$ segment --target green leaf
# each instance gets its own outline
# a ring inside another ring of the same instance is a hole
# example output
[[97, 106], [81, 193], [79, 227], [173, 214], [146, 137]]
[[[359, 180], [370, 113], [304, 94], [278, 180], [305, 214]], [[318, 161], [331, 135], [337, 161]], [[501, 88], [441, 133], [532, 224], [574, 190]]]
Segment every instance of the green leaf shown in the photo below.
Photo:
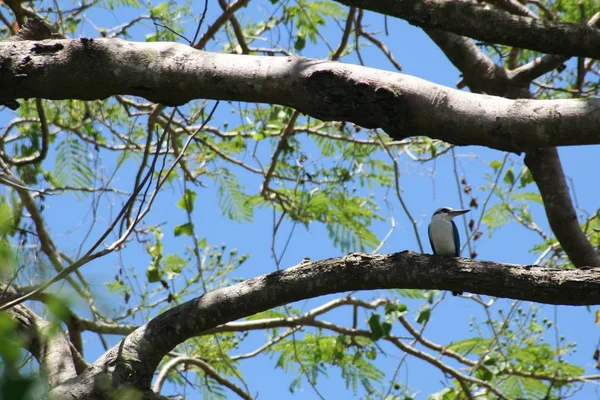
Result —
[[278, 190], [299, 205], [289, 211], [290, 218], [308, 225], [311, 221], [319, 221], [325, 223], [327, 230], [335, 245], [340, 247], [344, 251], [361, 251], [367, 248], [375, 248], [379, 243], [378, 237], [369, 228], [373, 220], [381, 220], [381, 216], [376, 213], [378, 206], [372, 199], [356, 196], [336, 190], [326, 191], [299, 192], [294, 190]]
[[424, 324], [428, 322], [431, 316], [431, 312], [432, 312], [431, 308], [428, 306], [426, 306], [420, 310], [416, 319], [416, 322], [420, 324]]
[[449, 345], [448, 349], [456, 352], [464, 356], [471, 354], [471, 353], [480, 354], [489, 346], [489, 341], [485, 339], [478, 337], [474, 337], [455, 342]]
[[167, 12], [169, 8], [169, 5], [166, 3], [161, 3], [152, 8], [149, 8], [150, 13], [154, 15], [159, 15], [163, 14]]
[[146, 270], [146, 274], [147, 278], [150, 283], [154, 283], [160, 281], [161, 277], [161, 275], [158, 267], [155, 263], [151, 263], [153, 264]]
[[498, 359], [494, 357], [486, 357], [486, 358], [479, 368], [477, 369], [476, 374], [479, 379], [486, 381], [493, 381], [497, 375], [501, 374], [507, 367], [507, 363]]
[[369, 360], [375, 360], [377, 355], [376, 350], [374, 347], [370, 347], [366, 353], [365, 352], [365, 357]]
[[197, 193], [189, 189], [186, 189], [184, 194], [181, 199], [177, 202], [177, 206], [187, 211], [188, 213], [192, 213], [194, 208], [194, 204], [196, 197]]
[[526, 192], [524, 193], [514, 193], [513, 198], [516, 200], [526, 201], [530, 202], [534, 202], [538, 204], [542, 205], [543, 203], [541, 196], [539, 193], [530, 192]]
[[[391, 326], [394, 322], [398, 320], [398, 318], [404, 315], [408, 312], [408, 307], [404, 304], [386, 304], [384, 308], [385, 315], [385, 319], [386, 323], [390, 325], [390, 329], [391, 331]], [[387, 333], [389, 333], [389, 329], [388, 331]]]
[[168, 254], [163, 260], [163, 268], [166, 274], [168, 279], [172, 279], [179, 275], [183, 270], [189, 267], [187, 262], [178, 254]]
[[55, 160], [55, 170], [53, 175], [57, 181], [63, 185], [75, 185], [83, 187], [94, 187], [93, 181], [96, 175], [94, 171], [90, 166], [87, 147], [74, 137], [69, 135], [57, 145], [57, 152]]
[[14, 214], [12, 209], [10, 205], [5, 201], [0, 201], [0, 235], [4, 236], [5, 235], [12, 235], [15, 231], [14, 226]]
[[298, 51], [302, 51], [305, 47], [306, 43], [306, 39], [304, 35], [300, 36], [299, 34], [296, 38], [294, 45], [295, 50]]
[[390, 333], [392, 328], [392, 324], [388, 322], [383, 322], [382, 325], [384, 336], [388, 336]]
[[498, 160], [494, 160], [489, 163], [489, 164], [494, 170], [496, 173], [501, 167], [502, 169], [503, 162]]
[[372, 313], [371, 317], [369, 318], [368, 323], [370, 329], [371, 337], [372, 340], [376, 341], [383, 337], [385, 335], [384, 328], [382, 325], [380, 315], [376, 313]]
[[433, 157], [434, 159], [437, 155], [437, 147], [433, 141], [432, 141], [429, 147], [432, 159]]
[[108, 282], [103, 283], [108, 289], [110, 294], [118, 293], [122, 294], [125, 293], [126, 289], [122, 281], [112, 281]]
[[337, 360], [341, 360], [343, 359], [345, 355], [346, 343], [346, 336], [344, 335], [338, 335], [336, 339], [335, 346], [335, 356]]
[[428, 290], [424, 292], [425, 296], [426, 297], [429, 304], [433, 304], [436, 294], [440, 291], [434, 290]]
[[522, 188], [528, 185], [529, 184], [534, 182], [534, 180], [530, 170], [526, 167], [524, 167], [520, 177], [520, 182], [519, 187]]
[[402, 303], [400, 304], [396, 304], [388, 303], [384, 305], [384, 310], [386, 314], [393, 313], [397, 312], [406, 313], [408, 309], [406, 305]]
[[273, 318], [283, 318], [288, 317], [286, 313], [274, 310], [268, 310], [266, 311], [260, 312], [256, 314], [246, 317], [247, 320], [255, 320]]
[[337, 3], [327, 0], [323, 1], [311, 1], [306, 4], [306, 10], [311, 14], [321, 15], [321, 16], [337, 18], [341, 18], [345, 16], [344, 12], [344, 8]]
[[416, 289], [396, 289], [394, 290], [399, 296], [411, 299], [423, 299], [427, 298], [425, 291]]
[[510, 212], [504, 203], [500, 203], [502, 204], [497, 204], [489, 208], [485, 213], [482, 221], [489, 229], [490, 237], [494, 230], [509, 222], [511, 220], [512, 216]]
[[503, 181], [504, 180], [505, 183], [509, 185], [513, 185], [515, 180], [514, 172], [512, 167], [506, 171]]
[[0, 274], [12, 274], [15, 269], [17, 264], [17, 260], [16, 255], [13, 251], [13, 247], [12, 247], [8, 238], [0, 238]]
[[543, 399], [548, 392], [548, 386], [544, 383], [538, 380], [534, 379], [516, 376], [508, 376], [500, 382], [499, 387], [505, 395], [510, 398]]
[[446, 400], [459, 398], [459, 393], [453, 388], [445, 388], [440, 391], [432, 394], [428, 397], [428, 400]]
[[69, 309], [67, 301], [61, 297], [55, 296], [51, 296], [46, 299], [45, 303], [53, 317], [53, 321], [64, 321], [69, 313]]
[[217, 193], [218, 203], [222, 213], [235, 221], [251, 221], [254, 215], [254, 210], [249, 196], [243, 192], [244, 186], [239, 183], [237, 176], [233, 174], [228, 170], [223, 168], [219, 168], [216, 180], [219, 185]]
[[10, 366], [18, 361], [20, 353], [20, 346], [18, 346], [24, 339], [21, 334], [21, 339], [17, 334], [17, 323], [12, 318], [5, 314], [0, 314], [0, 336], [3, 340], [0, 340], [0, 356], [2, 357], [2, 361]]
[[508, 366], [506, 362], [502, 360], [500, 360], [494, 357], [488, 357], [490, 358], [485, 359], [483, 363], [483, 364], [493, 375], [497, 375], [505, 371], [507, 366]]
[[174, 228], [174, 235], [177, 237], [181, 235], [193, 236], [193, 224], [189, 222], [181, 225], [176, 225]]
[[[34, 399], [47, 398], [47, 394], [44, 393], [44, 386], [39, 377], [23, 377], [16, 371], [10, 371], [3, 374], [0, 386], [0, 398], [5, 399], [13, 399], [17, 400], [26, 399]], [[18, 348], [17, 346], [11, 346]]]

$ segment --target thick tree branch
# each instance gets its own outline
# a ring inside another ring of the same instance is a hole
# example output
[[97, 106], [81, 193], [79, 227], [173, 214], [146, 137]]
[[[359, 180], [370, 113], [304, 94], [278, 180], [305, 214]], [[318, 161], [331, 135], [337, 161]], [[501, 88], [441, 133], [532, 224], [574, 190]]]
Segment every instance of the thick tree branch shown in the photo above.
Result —
[[70, 392], [75, 386], [82, 387], [80, 383], [85, 381], [87, 385], [97, 381], [98, 375], [107, 375], [112, 387], [128, 384], [144, 390], [148, 389], [155, 370], [163, 356], [180, 343], [225, 323], [291, 302], [323, 295], [354, 290], [366, 290], [388, 288], [411, 288], [462, 291], [553, 304], [581, 305], [600, 304], [600, 269], [558, 270], [455, 258], [424, 256], [409, 251], [390, 255], [369, 255], [352, 253], [344, 257], [303, 264], [278, 272], [257, 277], [226, 288], [219, 289], [169, 310], [133, 332], [119, 344], [107, 352], [79, 377], [56, 389], [55, 396]]
[[459, 0], [335, 0], [343, 4], [401, 18], [416, 26], [443, 30], [482, 41], [538, 51], [544, 53], [593, 58], [600, 59], [600, 30], [584, 24], [565, 23], [514, 15], [497, 10], [484, 7], [474, 2]]
[[64, 40], [0, 43], [0, 65], [4, 65], [2, 80], [3, 90], [0, 94], [0, 103], [13, 101], [18, 98], [81, 99], [88, 100], [104, 98], [116, 94], [128, 94], [145, 97], [155, 102], [170, 105], [181, 104], [196, 98], [257, 102], [286, 105], [323, 120], [345, 120], [370, 128], [380, 127], [396, 139], [422, 135], [461, 145], [481, 145], [497, 149], [517, 152], [551, 146], [600, 143], [600, 136], [596, 128], [600, 123], [600, 100], [510, 100], [461, 92], [406, 75], [335, 62], [294, 58], [249, 56], [202, 52], [177, 43], [144, 43], [128, 42], [117, 39]]
[[37, 315], [25, 305], [21, 304], [8, 311], [8, 314], [16, 321], [26, 343], [26, 347], [41, 365], [42, 369], [48, 378], [48, 384], [50, 388], [53, 388], [66, 380], [76, 376], [75, 365], [72, 356], [68, 340], [60, 329], [52, 329], [51, 324]]
[[[514, 93], [521, 93], [523, 90], [523, 85], [515, 85], [509, 78], [506, 70], [502, 67], [495, 64], [484, 52], [479, 49], [471, 39], [448, 32], [434, 29], [425, 29], [425, 31], [430, 37], [441, 49], [456, 68], [462, 72], [464, 79], [462, 85], [467, 85], [475, 93], [486, 93], [509, 98], [524, 97], [528, 98], [530, 96], [519, 96], [507, 95]], [[528, 84], [524, 87], [528, 89]]]
[[528, 152], [525, 158], [525, 163], [530, 170], [542, 197], [546, 213], [552, 230], [569, 258], [576, 267], [588, 266], [600, 267], [600, 257], [581, 229], [570, 195], [557, 150], [552, 148]]
[[[559, 55], [545, 55], [545, 56], [537, 58], [527, 64], [520, 67], [510, 72], [511, 79], [516, 82], [520, 82], [529, 84], [535, 79], [559, 67], [570, 58], [569, 56]], [[590, 27], [599, 28], [598, 24], [600, 23], [600, 13], [596, 13], [587, 23]]]

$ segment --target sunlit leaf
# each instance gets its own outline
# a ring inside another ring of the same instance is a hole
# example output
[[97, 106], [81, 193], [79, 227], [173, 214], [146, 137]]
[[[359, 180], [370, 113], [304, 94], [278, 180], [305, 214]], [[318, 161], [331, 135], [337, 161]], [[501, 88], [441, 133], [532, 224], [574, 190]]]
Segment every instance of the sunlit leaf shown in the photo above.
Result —
[[426, 306], [419, 310], [418, 316], [417, 314], [416, 322], [420, 324], [424, 324], [428, 322], [431, 316], [431, 312], [432, 312], [431, 308], [428, 306]]
[[177, 202], [177, 206], [185, 210], [189, 213], [193, 212], [195, 199], [197, 194], [193, 191], [189, 189], [186, 189], [184, 194], [181, 199]]
[[175, 237], [183, 235], [192, 236], [193, 234], [193, 224], [189, 222], [181, 225], [176, 225], [174, 228], [174, 233]]

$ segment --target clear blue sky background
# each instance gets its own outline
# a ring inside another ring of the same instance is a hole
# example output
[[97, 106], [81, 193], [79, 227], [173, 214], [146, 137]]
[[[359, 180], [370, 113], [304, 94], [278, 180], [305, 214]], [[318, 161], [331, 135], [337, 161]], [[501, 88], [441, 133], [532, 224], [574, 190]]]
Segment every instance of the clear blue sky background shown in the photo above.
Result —
[[[237, 223], [222, 217], [216, 199], [216, 191], [211, 181], [205, 181], [207, 188], [197, 188], [195, 223], [197, 234], [213, 244], [224, 243], [252, 256], [234, 275], [238, 278], [249, 278], [276, 270], [270, 252], [272, 225], [272, 212], [260, 209], [251, 223]], [[407, 204], [413, 216], [419, 223], [419, 230], [426, 252], [430, 252], [426, 229], [431, 213], [440, 206], [461, 207], [450, 154], [442, 156], [434, 166], [413, 164], [405, 155], [400, 158], [401, 176], [400, 181]], [[383, 38], [404, 68], [403, 72], [446, 86], [455, 87], [459, 74], [437, 47], [423, 32], [404, 21], [388, 18], [389, 38]], [[554, 321], [561, 335], [578, 344], [577, 351], [568, 360], [586, 368], [589, 374], [596, 372], [592, 355], [597, 344], [600, 332], [594, 322], [594, 308], [543, 306], [540, 313]], [[91, 220], [89, 200], [69, 196], [48, 197], [44, 214], [52, 235], [60, 249], [68, 253], [76, 251]], [[532, 264], [539, 255], [527, 252], [533, 245], [539, 243], [538, 235], [511, 222], [489, 237], [486, 233], [475, 243], [479, 259], [522, 264]], [[573, 179], [576, 197], [581, 208], [593, 213], [598, 205], [598, 146], [560, 148], [565, 175]], [[445, 344], [474, 335], [469, 329], [469, 323], [474, 319], [481, 321], [486, 317], [472, 300], [448, 297], [435, 311], [424, 336], [434, 341]], [[295, 376], [274, 368], [276, 360], [262, 357], [242, 362], [241, 367], [252, 394], [258, 394], [260, 399], [315, 399], [316, 395], [305, 381], [301, 392], [290, 394], [287, 387]], [[122, 297], [108, 295], [103, 283], [112, 280], [120, 264], [127, 267], [134, 266], [143, 279], [150, 258], [137, 247], [99, 260], [83, 267], [83, 272], [94, 284], [94, 289], [104, 300], [103, 308], [108, 309], [119, 306]], [[302, 225], [296, 227], [282, 264], [287, 267], [299, 263], [305, 256], [315, 260], [344, 255], [332, 244], [323, 225], [312, 224], [307, 231]], [[182, 193], [182, 185], [178, 181], [159, 196], [146, 222], [152, 224], [163, 223], [165, 253], [182, 253], [189, 240], [173, 237], [173, 226], [185, 222], [185, 213], [174, 206]], [[502, 159], [503, 153], [479, 147], [458, 148], [460, 175], [467, 178], [481, 205], [488, 194], [479, 187], [490, 183], [483, 178], [485, 173], [492, 173], [489, 161]], [[409, 386], [413, 392], [421, 392], [419, 399], [443, 387], [444, 377], [422, 361], [409, 357], [399, 373], [399, 380]], [[380, 252], [387, 253], [405, 250], [419, 251], [409, 222], [394, 195], [387, 195], [397, 226]], [[111, 12], [92, 9], [86, 16], [89, 21], [78, 34], [87, 37], [99, 37], [93, 26], [104, 27], [116, 26], [144, 12], [136, 9], [120, 9]], [[328, 369], [329, 379], [322, 378], [318, 383], [319, 390], [328, 399], [340, 399], [340, 385], [344, 384], [339, 375], [339, 370]], [[361, 54], [369, 67], [393, 70], [391, 66], [378, 51], [367, 47]], [[138, 161], [132, 159], [116, 179], [115, 186], [127, 190], [131, 188]], [[121, 204], [112, 204], [104, 197], [100, 204], [99, 221], [93, 231], [96, 235], [108, 224], [111, 205], [114, 213]], [[103, 351], [95, 335], [86, 335], [86, 360], [93, 362]], [[378, 358], [379, 367], [388, 372], [393, 371], [402, 355], [398, 350], [390, 349], [391, 356]], [[338, 45], [340, 30], [337, 25], [331, 24], [321, 32], [334, 47]], [[240, 350], [239, 354], [254, 349], [264, 342], [264, 335], [258, 331]], [[367, 13], [366, 21], [372, 31], [383, 31], [383, 16]], [[133, 40], [141, 40], [154, 29], [149, 22], [131, 30]], [[263, 13], [260, 2], [253, 2], [244, 12], [243, 22]], [[546, 232], [550, 231], [542, 207], [532, 207], [535, 220]], [[326, 58], [328, 53], [321, 45], [308, 47], [303, 56]], [[242, 182], [252, 191], [258, 192], [260, 183], [255, 177], [241, 175]], [[352, 315], [350, 308], [334, 312], [332, 320], [347, 323]], [[598, 398], [598, 392], [590, 385], [573, 398], [578, 399]], [[230, 119], [233, 126], [238, 122], [223, 105], [214, 121]], [[391, 227], [389, 219], [375, 226], [376, 233], [382, 239]], [[299, 304], [306, 310], [330, 300], [333, 295]], [[213, 20], [219, 9], [216, 1], [209, 1], [208, 22]], [[422, 301], [407, 301], [412, 322]], [[359, 296], [368, 300], [383, 296], [386, 292], [360, 292]], [[104, 153], [102, 163], [109, 172], [116, 161]], [[499, 300], [492, 312], [510, 307], [512, 300]], [[385, 191], [376, 188], [375, 197], [384, 210]], [[13, 116], [8, 110], [0, 113], [0, 127]], [[212, 41], [208, 49], [219, 51], [222, 44]], [[522, 156], [510, 155], [511, 162], [521, 164]], [[554, 344], [554, 330], [550, 330], [546, 340]], [[54, 154], [50, 153], [46, 167], [52, 168]], [[283, 235], [278, 238], [279, 252], [287, 236]], [[193, 5], [199, 14], [203, 1]], [[357, 63], [356, 58], [346, 58], [344, 62]], [[98, 237], [91, 234], [87, 247]], [[480, 210], [473, 210], [472, 216], [478, 219]], [[188, 37], [192, 36], [193, 24], [189, 24]], [[286, 223], [284, 230], [291, 230], [293, 225]], [[523, 302], [522, 309], [528, 309], [531, 304]], [[109, 337], [114, 345], [119, 337]], [[85, 305], [76, 306], [85, 313]], [[169, 394], [170, 386], [166, 386], [164, 394]], [[393, 328], [395, 333], [401, 332], [398, 326]], [[489, 205], [498, 202], [493, 197]], [[308, 153], [317, 159], [320, 155]]]

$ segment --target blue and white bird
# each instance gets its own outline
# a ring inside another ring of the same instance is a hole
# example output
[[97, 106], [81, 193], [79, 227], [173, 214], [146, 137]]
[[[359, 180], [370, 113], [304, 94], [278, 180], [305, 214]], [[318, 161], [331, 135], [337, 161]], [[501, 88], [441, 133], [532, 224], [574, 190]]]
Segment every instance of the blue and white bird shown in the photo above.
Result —
[[[443, 207], [435, 210], [428, 228], [428, 233], [431, 247], [435, 255], [457, 257], [460, 255], [460, 239], [458, 230], [453, 220], [454, 217], [467, 213], [469, 209], [461, 209], [455, 210], [448, 207]], [[455, 295], [463, 294], [461, 292], [451, 292]]]

